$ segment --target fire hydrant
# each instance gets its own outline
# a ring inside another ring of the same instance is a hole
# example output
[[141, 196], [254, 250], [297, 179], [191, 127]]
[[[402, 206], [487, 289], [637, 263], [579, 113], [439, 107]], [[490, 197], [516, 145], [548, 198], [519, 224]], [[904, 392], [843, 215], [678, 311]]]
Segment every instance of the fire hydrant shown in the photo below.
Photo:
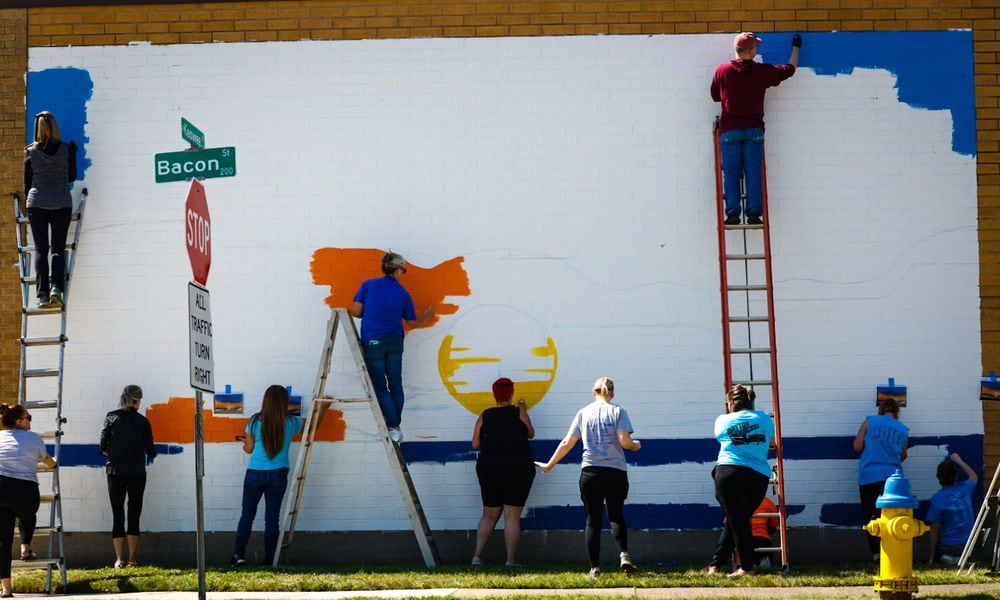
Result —
[[881, 516], [862, 527], [870, 534], [880, 538], [880, 573], [874, 579], [874, 589], [882, 600], [899, 600], [910, 599], [918, 590], [917, 580], [913, 575], [913, 539], [929, 531], [929, 527], [923, 522], [913, 518], [913, 509], [918, 506], [918, 499], [912, 495], [910, 483], [898, 469], [886, 482], [884, 492], [876, 501], [876, 507], [881, 509]]

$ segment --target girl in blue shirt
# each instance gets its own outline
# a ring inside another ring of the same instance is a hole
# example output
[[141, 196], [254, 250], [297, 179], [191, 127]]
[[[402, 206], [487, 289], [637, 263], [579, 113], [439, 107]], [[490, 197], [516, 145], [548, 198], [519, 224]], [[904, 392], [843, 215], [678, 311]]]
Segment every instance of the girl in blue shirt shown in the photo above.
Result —
[[755, 555], [751, 521], [754, 512], [764, 499], [771, 472], [767, 457], [774, 434], [774, 423], [767, 413], [754, 410], [755, 392], [741, 385], [734, 385], [726, 395], [726, 412], [715, 420], [714, 434], [721, 446], [713, 474], [717, 499], [726, 514], [725, 526], [718, 546], [708, 568], [709, 573], [718, 573], [721, 566], [727, 562], [732, 548], [736, 548], [741, 565], [728, 576], [739, 577], [753, 574]]
[[[861, 425], [853, 443], [854, 450], [860, 453], [858, 481], [860, 499], [865, 522], [878, 518], [881, 511], [875, 507], [877, 499], [883, 493], [886, 480], [897, 470], [902, 471], [902, 461], [907, 457], [908, 428], [898, 421], [900, 407], [894, 399], [889, 398], [879, 402], [878, 415], [868, 416]], [[879, 562], [880, 550], [880, 540], [876, 537], [866, 534], [873, 562]]]
[[276, 549], [278, 536], [278, 520], [280, 507], [287, 485], [289, 466], [289, 449], [293, 436], [303, 429], [303, 420], [299, 417], [288, 415], [288, 392], [282, 385], [272, 385], [265, 391], [261, 411], [250, 418], [243, 441], [243, 451], [251, 455], [245, 477], [243, 490], [242, 511], [237, 530], [232, 566], [245, 566], [247, 562], [244, 557], [261, 495], [265, 500], [265, 543], [264, 564], [272, 563]]

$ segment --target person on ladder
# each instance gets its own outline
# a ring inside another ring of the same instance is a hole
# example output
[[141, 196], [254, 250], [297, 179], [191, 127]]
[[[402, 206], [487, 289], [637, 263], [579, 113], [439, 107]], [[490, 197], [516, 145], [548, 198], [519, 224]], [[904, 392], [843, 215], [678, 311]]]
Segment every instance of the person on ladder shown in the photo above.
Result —
[[711, 98], [723, 105], [719, 122], [726, 225], [740, 225], [740, 195], [741, 181], [745, 179], [746, 201], [745, 213], [747, 225], [758, 225], [762, 223], [763, 205], [763, 182], [762, 178], [764, 131], [764, 98], [766, 89], [777, 85], [794, 74], [802, 41], [798, 34], [793, 35], [791, 54], [786, 65], [776, 65], [754, 61], [761, 39], [751, 32], [744, 32], [737, 35], [733, 41], [736, 58], [717, 66], [710, 88]]
[[[24, 171], [24, 184], [27, 212], [35, 248], [36, 291], [39, 308], [63, 306], [66, 261], [65, 256], [66, 240], [72, 215], [72, 199], [68, 187], [77, 177], [76, 153], [77, 147], [74, 142], [63, 144], [55, 117], [48, 110], [36, 114], [34, 143], [25, 148]], [[50, 278], [49, 261], [50, 248], [52, 257]]]
[[363, 355], [374, 389], [375, 394], [389, 430], [389, 437], [396, 443], [403, 441], [400, 428], [404, 397], [402, 378], [402, 357], [404, 346], [403, 319], [412, 327], [418, 327], [434, 316], [433, 308], [428, 307], [421, 317], [417, 318], [411, 296], [401, 283], [406, 273], [406, 263], [401, 255], [388, 251], [381, 258], [382, 277], [364, 281], [355, 295], [349, 314], [361, 320], [360, 338]]

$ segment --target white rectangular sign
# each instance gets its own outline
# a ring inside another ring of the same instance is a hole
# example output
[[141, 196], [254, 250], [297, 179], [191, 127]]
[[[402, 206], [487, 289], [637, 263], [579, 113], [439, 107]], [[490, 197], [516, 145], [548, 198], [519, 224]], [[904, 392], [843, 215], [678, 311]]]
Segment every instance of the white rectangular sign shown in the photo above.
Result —
[[210, 309], [210, 297], [209, 290], [191, 281], [188, 287], [189, 296], [190, 382], [191, 387], [214, 394], [214, 366], [212, 352], [212, 325]]

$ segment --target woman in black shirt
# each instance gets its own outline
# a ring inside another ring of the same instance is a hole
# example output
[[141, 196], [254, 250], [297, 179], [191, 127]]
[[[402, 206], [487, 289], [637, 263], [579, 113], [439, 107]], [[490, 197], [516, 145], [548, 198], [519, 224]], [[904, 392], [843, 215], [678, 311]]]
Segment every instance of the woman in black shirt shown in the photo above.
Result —
[[520, 518], [535, 475], [535, 469], [528, 441], [534, 437], [534, 430], [524, 400], [519, 400], [516, 407], [512, 405], [514, 386], [510, 379], [500, 377], [492, 386], [496, 407], [486, 409], [476, 421], [471, 445], [480, 451], [476, 467], [483, 504], [483, 512], [477, 528], [475, 553], [472, 562], [473, 566], [483, 565], [481, 555], [502, 513], [505, 522], [504, 529], [507, 556], [505, 567], [517, 566], [516, 555], [521, 531]]

